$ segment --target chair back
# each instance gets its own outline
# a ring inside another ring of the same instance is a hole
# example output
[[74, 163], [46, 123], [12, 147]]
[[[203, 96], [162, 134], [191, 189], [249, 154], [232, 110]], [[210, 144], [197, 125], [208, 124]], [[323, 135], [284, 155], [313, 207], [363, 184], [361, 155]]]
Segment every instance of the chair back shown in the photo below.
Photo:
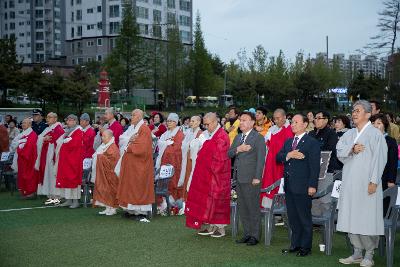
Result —
[[391, 188], [387, 188], [383, 193], [383, 199], [389, 198], [389, 206], [386, 213], [384, 217], [385, 219], [389, 219], [393, 209], [393, 213], [395, 209], [394, 209], [396, 202], [398, 190], [398, 188], [399, 187], [395, 186]]
[[168, 191], [168, 186], [169, 182], [174, 175], [175, 171], [174, 167], [170, 164], [166, 164], [168, 165], [162, 165], [157, 171], [156, 169], [155, 184], [155, 191], [156, 195], [162, 195], [167, 193]]

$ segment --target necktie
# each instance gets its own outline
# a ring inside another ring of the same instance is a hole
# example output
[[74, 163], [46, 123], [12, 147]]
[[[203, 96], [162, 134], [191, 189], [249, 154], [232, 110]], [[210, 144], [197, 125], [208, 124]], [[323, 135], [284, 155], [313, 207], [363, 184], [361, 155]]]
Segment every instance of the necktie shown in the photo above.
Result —
[[245, 133], [244, 135], [243, 133], [240, 141], [240, 145], [244, 143], [246, 137]]
[[298, 139], [300, 138], [296, 137], [295, 136], [294, 142], [292, 144], [292, 150], [295, 150], [296, 149], [298, 144]]

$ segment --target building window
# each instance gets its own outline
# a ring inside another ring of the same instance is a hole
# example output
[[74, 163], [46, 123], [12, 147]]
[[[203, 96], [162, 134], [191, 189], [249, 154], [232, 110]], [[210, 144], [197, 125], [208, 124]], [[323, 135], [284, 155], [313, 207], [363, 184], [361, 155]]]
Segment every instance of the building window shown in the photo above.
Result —
[[89, 24], [91, 25], [87, 25], [87, 30], [91, 30], [95, 28], [95, 24]]
[[43, 10], [35, 10], [35, 17], [38, 18], [43, 18]]
[[110, 22], [110, 34], [118, 34], [119, 32], [119, 26], [120, 28], [119, 22]]
[[24, 11], [19, 11], [18, 13], [21, 15], [25, 14], [24, 13]]
[[82, 20], [82, 10], [77, 10], [76, 13], [76, 20], [78, 21]]
[[74, 35], [75, 31], [73, 26], [71, 29], [71, 37], [74, 38]]
[[91, 47], [94, 46], [94, 41], [88, 41], [87, 43], [87, 47]]
[[190, 26], [190, 17], [188, 16], [180, 15], [179, 18], [179, 24], [182, 26]]
[[77, 64], [78, 64], [80, 65], [84, 63], [84, 58], [81, 57], [77, 59]]
[[180, 10], [186, 11], [190, 11], [190, 1], [180, 0]]
[[167, 2], [168, 8], [172, 8], [175, 9], [175, 0], [168, 0]]
[[148, 8], [141, 7], [137, 6], [136, 9], [136, 15], [138, 18], [147, 19], [149, 18], [149, 12]]
[[102, 6], [97, 6], [97, 12], [100, 13], [102, 12]]
[[78, 26], [77, 29], [77, 36], [82, 36], [82, 26]]
[[23, 20], [22, 22], [19, 22], [19, 26], [23, 26], [24, 24]]
[[100, 30], [102, 29], [102, 22], [98, 22], [97, 25], [97, 29]]
[[171, 24], [174, 24], [176, 21], [176, 17], [175, 13], [169, 12], [167, 14], [167, 22]]
[[158, 5], [162, 6], [161, 5], [161, 0], [153, 0], [153, 4]]
[[87, 14], [92, 14], [93, 12], [93, 8], [89, 8], [91, 9], [87, 9]]
[[159, 25], [153, 25], [153, 37], [160, 38], [162, 37], [161, 30], [161, 26]]
[[97, 46], [102, 46], [102, 38], [97, 38]]
[[22, 37], [24, 36], [24, 33], [19, 33], [19, 36]]
[[139, 24], [139, 28], [140, 34], [144, 35], [148, 35], [149, 31], [148, 33], [148, 25], [146, 24]]
[[[75, 59], [72, 59], [72, 65], [75, 65]], [[74, 0], [72, 0], [72, 1], [73, 1]]]
[[119, 5], [113, 5], [109, 6], [109, 16], [110, 18], [119, 17]]
[[93, 57], [88, 57], [87, 60], [87, 62], [91, 62], [95, 60], [94, 59]]
[[36, 29], [43, 29], [43, 21], [36, 21], [35, 24]]
[[191, 39], [190, 32], [186, 31], [180, 31], [180, 34], [182, 42], [191, 43], [192, 40]]
[[15, 19], [15, 12], [14, 11], [10, 11], [10, 16], [9, 14], [10, 19]]
[[78, 5], [82, 3], [82, 0], [76, 0], [76, 4]]
[[35, 40], [44, 40], [44, 33], [42, 32], [36, 32], [35, 38], [37, 39]]
[[15, 5], [13, 0], [9, 1], [9, 8], [15, 8]]
[[43, 0], [35, 0], [35, 6], [38, 7], [42, 7], [43, 5]]
[[13, 22], [12, 21], [9, 25], [9, 29], [11, 30], [15, 30], [15, 23]]
[[42, 43], [36, 43], [36, 51], [44, 51], [44, 44]]
[[70, 5], [73, 6], [74, 6], [74, 0], [71, 0]]
[[97, 55], [97, 61], [102, 61], [102, 55]]
[[110, 40], [109, 38], [110, 48], [115, 48], [116, 44], [115, 38], [111, 38]]
[[154, 9], [153, 12], [153, 21], [156, 23], [160, 23], [161, 21], [161, 11], [159, 10]]

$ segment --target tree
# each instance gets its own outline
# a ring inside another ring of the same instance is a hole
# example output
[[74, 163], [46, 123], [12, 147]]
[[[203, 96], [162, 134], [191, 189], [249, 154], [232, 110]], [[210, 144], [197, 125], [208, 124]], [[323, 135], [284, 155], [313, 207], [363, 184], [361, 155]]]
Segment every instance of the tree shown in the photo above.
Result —
[[301, 72], [299, 76], [294, 79], [294, 83], [295, 87], [298, 91], [298, 94], [300, 102], [299, 104], [305, 108], [307, 108], [311, 103], [314, 95], [318, 93], [319, 92], [319, 88], [318, 81], [316, 80], [312, 71], [312, 63], [310, 59], [308, 59], [305, 63], [303, 72]]
[[359, 71], [358, 75], [355, 78], [350, 84], [348, 94], [353, 100], [358, 99], [375, 99], [381, 101], [383, 100], [385, 92], [385, 81], [381, 78], [376, 75], [373, 75], [367, 78], [364, 75], [363, 71]]
[[7, 97], [7, 89], [14, 88], [18, 87], [20, 78], [20, 72], [22, 65], [18, 62], [17, 58], [15, 40], [16, 42], [15, 36], [10, 38], [0, 39], [0, 91], [2, 94], [2, 99], [1, 101], [2, 105], [5, 105]]
[[67, 85], [64, 78], [61, 73], [57, 70], [53, 70], [53, 74], [45, 74], [43, 80], [42, 89], [45, 93], [43, 97], [44, 100], [55, 105], [56, 107], [56, 111], [59, 115], [60, 111], [60, 107], [69, 91], [70, 88], [67, 88]]
[[382, 50], [385, 52], [389, 52], [391, 56], [395, 53], [396, 47], [397, 35], [400, 30], [400, 0], [387, 0], [383, 2], [384, 9], [380, 12], [378, 12], [379, 18], [377, 26], [380, 32], [376, 35], [370, 38], [373, 42], [367, 45], [366, 48], [371, 49], [375, 49]]
[[[190, 77], [189, 84], [190, 84], [194, 94], [198, 100], [200, 96], [209, 92], [213, 77], [213, 72], [211, 64], [209, 60], [208, 52], [205, 47], [204, 40], [202, 33], [201, 26], [201, 20], [199, 12], [198, 12], [196, 17], [196, 21], [194, 35], [194, 41], [193, 48], [190, 52], [189, 57], [189, 62], [190, 60], [188, 71], [189, 69], [188, 77]], [[197, 100], [198, 106], [199, 102]]]
[[66, 85], [68, 89], [66, 92], [67, 97], [74, 105], [78, 114], [82, 114], [85, 104], [90, 101], [92, 93], [95, 89], [96, 85], [87, 73], [86, 69], [81, 66], [76, 66], [74, 72], [70, 75]]
[[139, 34], [139, 30], [133, 10], [133, 5], [131, 1], [125, 1], [123, 11], [122, 26], [119, 35], [116, 40], [116, 46], [106, 60], [107, 71], [109, 72], [112, 86], [114, 90], [122, 89], [126, 89], [128, 93], [137, 85], [144, 82], [146, 78], [146, 63], [147, 59], [146, 55], [145, 46]]

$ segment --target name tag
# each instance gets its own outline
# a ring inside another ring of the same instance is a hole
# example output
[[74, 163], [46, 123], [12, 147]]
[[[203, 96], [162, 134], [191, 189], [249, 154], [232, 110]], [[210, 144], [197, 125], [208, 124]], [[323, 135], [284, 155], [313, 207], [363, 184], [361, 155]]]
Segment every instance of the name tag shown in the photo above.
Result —
[[6, 161], [8, 160], [10, 153], [11, 152], [2, 152], [1, 155], [1, 162]]
[[331, 197], [338, 198], [340, 197], [341, 185], [342, 181], [338, 180], [337, 179], [334, 183], [334, 185], [332, 191]]
[[174, 168], [172, 165], [162, 165], [160, 169], [160, 172], [159, 177], [162, 178], [168, 178], [173, 176]]
[[92, 164], [92, 159], [90, 158], [85, 158], [83, 162], [83, 169], [86, 170], [91, 168]]

